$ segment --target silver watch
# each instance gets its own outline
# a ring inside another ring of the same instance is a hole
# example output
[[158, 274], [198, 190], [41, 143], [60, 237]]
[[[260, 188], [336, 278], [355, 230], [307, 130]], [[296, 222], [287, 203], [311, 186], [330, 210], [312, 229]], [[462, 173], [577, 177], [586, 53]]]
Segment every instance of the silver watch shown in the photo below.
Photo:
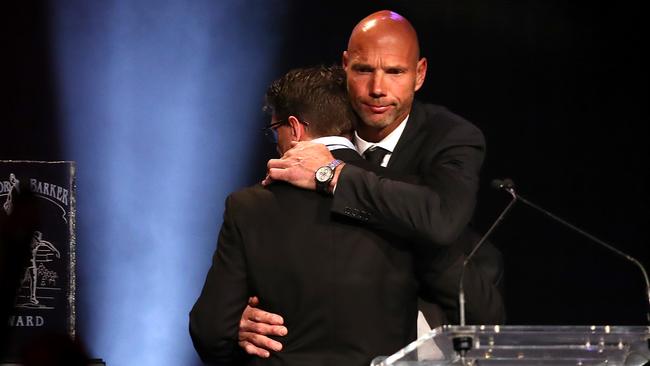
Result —
[[317, 191], [323, 193], [329, 193], [329, 185], [334, 177], [335, 169], [343, 162], [339, 160], [334, 160], [327, 165], [323, 166], [316, 170], [315, 174], [316, 188]]

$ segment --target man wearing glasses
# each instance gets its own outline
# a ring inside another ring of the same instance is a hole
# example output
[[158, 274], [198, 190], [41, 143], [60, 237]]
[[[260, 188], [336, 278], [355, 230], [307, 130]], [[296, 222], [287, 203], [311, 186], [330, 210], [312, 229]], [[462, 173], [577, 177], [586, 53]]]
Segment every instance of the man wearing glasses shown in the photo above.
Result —
[[[277, 145], [282, 155], [297, 141], [313, 141], [327, 146], [334, 159], [318, 171], [316, 179], [318, 194], [281, 182], [251, 187], [234, 193], [228, 197], [216, 251], [201, 294], [190, 313], [190, 331], [196, 350], [205, 362], [218, 364], [323, 365], [368, 365], [374, 356], [393, 353], [415, 337], [417, 308], [418, 287], [413, 255], [408, 244], [401, 238], [355, 221], [344, 215], [330, 215], [333, 199], [327, 192], [331, 180], [343, 159], [348, 164], [365, 164], [350, 141], [356, 116], [350, 106], [345, 87], [345, 75], [341, 68], [317, 67], [293, 70], [270, 86], [266, 95], [267, 110], [272, 113], [272, 120], [265, 132]], [[263, 308], [283, 315], [285, 324], [292, 330], [283, 339], [284, 349], [265, 359], [247, 356], [238, 344], [239, 321], [250, 296], [259, 296]]]

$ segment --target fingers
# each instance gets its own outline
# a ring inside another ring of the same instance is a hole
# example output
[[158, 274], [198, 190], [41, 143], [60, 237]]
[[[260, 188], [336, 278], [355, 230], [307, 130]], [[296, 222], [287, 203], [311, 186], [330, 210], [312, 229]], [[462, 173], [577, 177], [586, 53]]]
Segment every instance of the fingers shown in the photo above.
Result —
[[286, 151], [284, 155], [279, 159], [270, 159], [267, 164], [267, 168], [289, 168], [296, 165], [304, 165], [308, 166], [316, 164], [319, 167], [333, 160], [333, 156], [326, 146], [318, 143], [304, 142], [299, 142], [294, 145], [294, 147]]
[[306, 141], [296, 143], [279, 159], [272, 159], [267, 162], [267, 177], [261, 184], [266, 185], [273, 181], [284, 181], [301, 188], [315, 190], [315, 185], [314, 174], [317, 169], [329, 163], [333, 160], [333, 156], [325, 145]]
[[280, 351], [283, 347], [281, 343], [268, 337], [269, 335], [282, 336], [287, 334], [287, 328], [282, 325], [284, 321], [282, 317], [276, 314], [264, 311], [255, 307], [259, 304], [259, 299], [255, 296], [248, 299], [248, 305], [243, 312], [239, 328], [239, 345], [249, 354], [265, 358], [270, 356], [270, 351]]
[[264, 336], [268, 335], [283, 336], [287, 335], [287, 328], [282, 325], [277, 325], [261, 322], [252, 321], [247, 319], [243, 319], [240, 323], [240, 338], [242, 338], [242, 334], [249, 333]]
[[[265, 358], [270, 356], [269, 351], [280, 351], [283, 347], [281, 343], [266, 336], [267, 335], [274, 335], [283, 336], [287, 334], [287, 330], [286, 327], [278, 325], [272, 325], [254, 322], [247, 320], [243, 320], [240, 324], [239, 339], [239, 345], [249, 354]], [[244, 331], [245, 328], [251, 331]]]
[[270, 179], [270, 181], [289, 181], [290, 173], [291, 173], [289, 170], [281, 168], [270, 168], [268, 171], [268, 176]]
[[275, 180], [288, 181], [290, 172], [288, 169], [291, 165], [288, 160], [278, 159], [270, 159], [267, 164], [267, 174], [266, 178], [262, 181], [262, 185], [266, 186], [271, 183]]
[[255, 306], [259, 305], [259, 298], [256, 296], [251, 296], [248, 301], [248, 305], [252, 307], [257, 307]]
[[264, 358], [268, 358], [270, 354], [269, 350], [276, 351], [276, 352], [282, 350], [282, 344], [271, 339], [267, 337], [262, 336], [251, 333], [246, 334], [246, 336], [250, 336], [249, 340], [240, 340], [239, 345], [249, 354], [258, 356]]
[[[279, 315], [272, 313], [264, 311], [260, 309], [249, 306], [247, 306], [242, 314], [242, 318], [240, 324], [240, 329], [247, 331], [256, 331], [256, 329], [246, 328], [252, 323], [262, 323], [270, 325], [283, 325], [283, 318]], [[282, 334], [276, 334], [279, 335], [284, 335]]]
[[294, 159], [284, 158], [280, 159], [270, 159], [267, 164], [267, 169], [276, 168], [280, 168], [282, 169], [287, 168], [294, 164], [296, 164], [295, 163]]
[[[260, 334], [249, 332], [239, 332], [239, 342], [241, 347], [246, 348], [245, 344], [249, 344], [254, 347], [251, 351], [256, 352], [260, 349], [264, 351], [274, 351], [276, 352], [282, 350], [283, 346], [280, 342], [274, 340], [266, 336]], [[243, 346], [242, 343], [245, 343]]]
[[243, 348], [247, 354], [254, 355], [263, 358], [268, 358], [271, 354], [266, 350], [255, 346], [251, 343], [247, 341], [239, 341], [239, 346]]

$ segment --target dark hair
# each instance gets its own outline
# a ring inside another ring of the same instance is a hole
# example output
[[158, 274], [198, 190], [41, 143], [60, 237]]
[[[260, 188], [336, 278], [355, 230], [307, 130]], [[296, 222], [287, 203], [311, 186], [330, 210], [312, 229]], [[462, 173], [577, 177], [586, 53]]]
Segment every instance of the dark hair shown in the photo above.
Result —
[[346, 89], [345, 74], [344, 70], [338, 66], [325, 66], [321, 66], [293, 69], [270, 85], [266, 92], [264, 110], [268, 113], [275, 115], [278, 120], [285, 120], [292, 115], [303, 121], [307, 121], [309, 134], [314, 138], [325, 136], [342, 136], [351, 137], [356, 116], [350, 104]]

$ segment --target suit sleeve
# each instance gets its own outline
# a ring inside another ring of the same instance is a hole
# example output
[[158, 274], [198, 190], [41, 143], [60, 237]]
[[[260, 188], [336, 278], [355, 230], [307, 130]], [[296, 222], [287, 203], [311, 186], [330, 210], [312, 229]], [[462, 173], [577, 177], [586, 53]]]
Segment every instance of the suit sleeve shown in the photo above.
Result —
[[243, 248], [242, 237], [233, 216], [232, 196], [227, 199], [223, 222], [220, 232], [216, 251], [203, 288], [199, 297], [190, 313], [189, 329], [194, 346], [203, 361], [210, 364], [223, 365], [236, 365], [241, 364], [244, 353], [238, 345], [238, 331], [240, 318], [248, 299], [248, 292], [246, 262]]
[[[450, 321], [458, 323], [458, 291], [463, 262], [479, 238], [467, 228], [474, 209], [480, 170], [484, 157], [485, 143], [482, 133], [471, 124], [461, 124], [449, 130], [444, 137], [420, 148], [417, 160], [422, 162], [416, 175], [397, 174], [389, 169], [382, 169], [354, 166], [348, 163], [342, 170], [334, 196], [333, 211], [412, 239], [415, 252], [422, 298], [438, 305]], [[504, 303], [497, 285], [501, 274], [494, 274], [493, 266], [475, 257], [467, 266], [463, 281], [467, 308], [466, 317], [470, 324], [502, 324], [505, 319]], [[488, 259], [500, 256], [496, 249], [486, 254]]]
[[343, 167], [337, 184], [332, 211], [355, 219], [379, 226], [400, 235], [413, 237], [440, 245], [450, 245], [467, 225], [473, 213], [478, 186], [479, 174], [484, 155], [484, 139], [480, 130], [469, 124], [462, 124], [449, 130], [444, 138], [428, 151], [423, 151], [421, 172], [414, 181], [409, 182], [382, 176], [349, 164]]

